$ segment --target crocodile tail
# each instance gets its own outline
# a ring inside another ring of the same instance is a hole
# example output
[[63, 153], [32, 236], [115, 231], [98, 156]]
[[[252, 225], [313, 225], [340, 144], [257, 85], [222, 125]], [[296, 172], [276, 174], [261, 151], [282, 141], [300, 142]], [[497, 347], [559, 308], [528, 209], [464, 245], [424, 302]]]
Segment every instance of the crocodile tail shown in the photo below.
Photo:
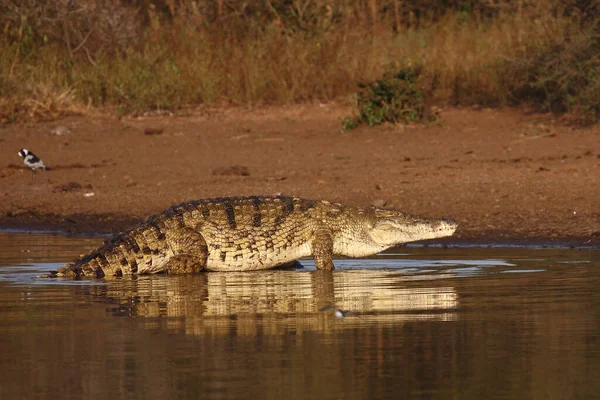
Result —
[[79, 279], [85, 277], [95, 277], [100, 278], [105, 276], [104, 270], [100, 265], [98, 261], [99, 255], [97, 251], [93, 253], [82, 257], [81, 259], [68, 264], [58, 270], [57, 276], [61, 276]]
[[78, 260], [66, 266], [62, 275], [77, 278], [87, 277], [92, 278], [101, 278], [107, 276], [119, 276], [137, 274], [139, 269], [143, 270], [145, 266], [151, 265], [155, 258], [166, 251], [166, 243], [159, 222], [141, 224], [130, 231], [113, 236], [103, 246]]
[[130, 253], [134, 250], [128, 241], [128, 234], [114, 235], [113, 238], [106, 241], [102, 247], [86, 255], [82, 255], [80, 259], [74, 261], [66, 265], [58, 270], [57, 276], [63, 276], [77, 279], [82, 278], [101, 278], [110, 275], [122, 275], [123, 269], [130, 273], [131, 267], [128, 260], [131, 259]]
[[174, 223], [178, 225], [183, 225], [183, 209], [172, 208], [158, 216], [152, 217], [147, 221], [128, 231], [114, 236], [105, 242], [103, 246], [60, 269], [56, 275], [76, 278], [101, 278], [107, 276], [119, 276], [137, 274], [138, 270], [145, 271], [154, 263], [161, 262], [169, 252], [169, 247], [166, 240], [167, 223]]

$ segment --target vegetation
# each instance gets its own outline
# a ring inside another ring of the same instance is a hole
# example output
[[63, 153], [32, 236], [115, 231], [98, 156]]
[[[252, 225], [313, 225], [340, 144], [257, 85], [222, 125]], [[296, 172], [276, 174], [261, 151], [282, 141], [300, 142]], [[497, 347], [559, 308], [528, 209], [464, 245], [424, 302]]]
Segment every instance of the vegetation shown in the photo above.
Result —
[[[0, 11], [0, 120], [51, 118], [90, 107], [108, 107], [125, 114], [153, 110], [174, 110], [191, 105], [291, 103], [347, 99], [357, 93], [359, 82], [383, 82], [409, 65], [419, 65], [419, 80], [437, 83], [430, 92], [436, 102], [465, 105], [474, 104], [495, 105], [528, 103], [545, 110], [576, 113], [595, 119], [599, 113], [600, 75], [600, 25], [597, 18], [600, 8], [596, 2], [581, 0], [521, 0], [517, 2], [506, 0], [410, 0], [259, 0], [251, 2], [239, 0], [121, 0], [75, 0], [67, 2], [50, 2], [39, 0], [1, 0]], [[424, 112], [413, 104], [404, 116], [384, 114], [383, 119], [412, 118]], [[359, 119], [368, 122], [377, 116], [363, 106]], [[373, 95], [374, 87], [365, 84], [358, 99]], [[414, 85], [415, 95], [428, 94]], [[401, 78], [395, 84], [408, 84], [408, 80]], [[390, 73], [389, 65], [400, 66]]]
[[405, 123], [427, 119], [433, 121], [436, 117], [430, 111], [430, 101], [433, 90], [433, 82], [427, 86], [420, 77], [422, 71], [409, 65], [401, 68], [399, 72], [386, 72], [382, 78], [369, 83], [358, 83], [359, 89], [357, 97], [358, 117], [345, 117], [342, 123], [344, 130], [352, 129], [362, 123], [372, 126], [385, 122], [396, 123]]

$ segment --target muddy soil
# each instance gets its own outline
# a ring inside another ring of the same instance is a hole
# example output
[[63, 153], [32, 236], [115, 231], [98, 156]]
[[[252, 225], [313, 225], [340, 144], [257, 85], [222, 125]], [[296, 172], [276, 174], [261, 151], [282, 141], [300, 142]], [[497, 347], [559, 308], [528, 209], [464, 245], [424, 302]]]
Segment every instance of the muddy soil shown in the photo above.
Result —
[[[451, 216], [462, 223], [453, 241], [498, 242], [518, 243], [536, 241], [598, 246], [600, 241], [600, 127], [572, 127], [547, 115], [530, 114], [520, 110], [474, 109], [444, 109], [439, 121], [425, 125], [365, 127], [341, 133], [341, 117], [352, 112], [349, 108], [330, 104], [320, 105], [251, 109], [237, 108], [197, 111], [185, 116], [152, 116], [124, 118], [91, 115], [70, 117], [54, 122], [0, 126], [0, 228], [57, 230], [75, 233], [110, 232], [125, 229], [148, 216], [183, 201], [208, 197], [278, 193], [317, 199], [325, 199], [358, 206], [376, 205], [428, 216]], [[38, 172], [35, 183], [16, 152], [25, 147], [39, 156], [52, 170]], [[57, 135], [51, 132], [60, 125], [70, 128], [71, 133]]]

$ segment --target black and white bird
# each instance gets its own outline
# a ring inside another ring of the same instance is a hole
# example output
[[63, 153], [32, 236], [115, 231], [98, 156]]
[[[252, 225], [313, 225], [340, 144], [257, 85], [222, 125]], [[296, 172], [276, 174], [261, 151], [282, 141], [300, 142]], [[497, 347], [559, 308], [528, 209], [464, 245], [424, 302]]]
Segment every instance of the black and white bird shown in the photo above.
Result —
[[324, 311], [329, 309], [333, 309], [336, 317], [337, 318], [341, 319], [353, 314], [355, 313], [349, 310], [342, 310], [335, 307], [331, 305], [326, 305], [320, 309], [320, 311]]
[[41, 159], [27, 149], [23, 148], [23, 149], [19, 150], [18, 155], [23, 158], [24, 165], [32, 170], [32, 183], [34, 183], [37, 170], [40, 169], [47, 170], [50, 168], [47, 168]]

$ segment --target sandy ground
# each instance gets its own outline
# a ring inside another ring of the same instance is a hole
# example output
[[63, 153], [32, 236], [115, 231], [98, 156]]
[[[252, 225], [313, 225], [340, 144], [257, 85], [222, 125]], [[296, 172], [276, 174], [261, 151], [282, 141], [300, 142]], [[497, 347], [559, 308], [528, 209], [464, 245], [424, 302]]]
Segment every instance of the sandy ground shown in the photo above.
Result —
[[[76, 116], [53, 122], [0, 126], [0, 228], [62, 230], [74, 233], [107, 232], [121, 230], [172, 205], [192, 199], [221, 196], [280, 193], [362, 206], [378, 205], [428, 216], [450, 216], [461, 222], [454, 241], [521, 243], [537, 242], [600, 246], [600, 126], [584, 128], [565, 125], [548, 115], [528, 114], [518, 110], [472, 109], [442, 109], [440, 122], [406, 127], [362, 127], [346, 133], [341, 132], [341, 117], [352, 110], [333, 104], [271, 108], [206, 110], [185, 116], [154, 116], [120, 119], [102, 116]], [[16, 151], [24, 147], [36, 153], [52, 170], [38, 173], [35, 185], [31, 183], [31, 172], [24, 167]], [[53, 135], [50, 130], [61, 125], [71, 128], [72, 135]]]

